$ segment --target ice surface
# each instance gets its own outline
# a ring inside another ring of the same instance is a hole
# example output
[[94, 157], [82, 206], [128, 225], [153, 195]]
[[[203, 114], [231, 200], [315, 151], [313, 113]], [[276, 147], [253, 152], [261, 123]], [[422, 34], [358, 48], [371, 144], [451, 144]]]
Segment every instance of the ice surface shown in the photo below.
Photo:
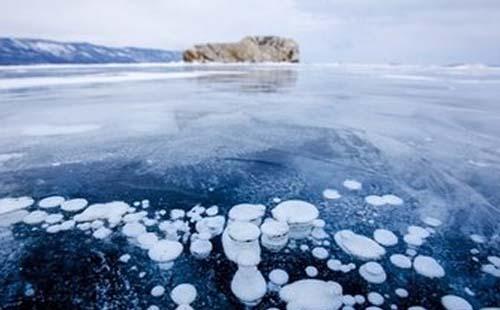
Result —
[[334, 239], [337, 244], [341, 249], [347, 253], [363, 260], [378, 259], [385, 254], [385, 249], [371, 239], [365, 236], [361, 235], [355, 233], [350, 230], [343, 230], [338, 232], [334, 235]]

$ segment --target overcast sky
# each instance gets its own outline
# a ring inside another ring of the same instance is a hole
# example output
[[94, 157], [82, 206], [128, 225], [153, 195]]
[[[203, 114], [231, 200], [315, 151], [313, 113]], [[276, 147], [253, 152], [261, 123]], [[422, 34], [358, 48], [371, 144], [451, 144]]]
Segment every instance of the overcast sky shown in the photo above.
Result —
[[218, 41], [233, 41], [250, 34], [273, 34], [291, 37], [300, 42], [303, 61], [308, 62], [409, 63], [426, 64], [473, 63], [500, 64], [500, 0], [141, 0], [0, 0], [0, 36], [46, 38], [58, 40], [83, 41], [116, 46], [140, 46], [170, 49], [184, 49], [197, 42]]

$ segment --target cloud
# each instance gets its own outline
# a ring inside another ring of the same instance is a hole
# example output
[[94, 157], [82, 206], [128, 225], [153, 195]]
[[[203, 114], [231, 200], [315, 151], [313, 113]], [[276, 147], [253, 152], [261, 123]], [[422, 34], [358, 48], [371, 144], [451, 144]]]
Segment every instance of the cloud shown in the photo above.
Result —
[[150, 0], [146, 1], [126, 0], [2, 0], [2, 10], [0, 14], [0, 36], [45, 37], [59, 40], [86, 41], [117, 46], [127, 45], [182, 49], [199, 42], [214, 41], [233, 41], [250, 34], [275, 34], [296, 38], [300, 43], [305, 61], [438, 63], [469, 62], [500, 63], [500, 18], [500, 2], [496, 0], [435, 0], [431, 1], [401, 0], [279, 0]]

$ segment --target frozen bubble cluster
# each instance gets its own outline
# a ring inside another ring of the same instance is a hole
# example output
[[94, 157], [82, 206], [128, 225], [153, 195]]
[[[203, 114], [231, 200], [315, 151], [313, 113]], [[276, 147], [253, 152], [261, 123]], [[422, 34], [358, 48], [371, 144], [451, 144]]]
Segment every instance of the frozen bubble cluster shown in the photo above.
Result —
[[[197, 204], [188, 209], [163, 209], [146, 199], [133, 202], [115, 201], [103, 203], [89, 203], [85, 198], [72, 198], [53, 195], [37, 201], [29, 197], [9, 198], [0, 199], [0, 213], [3, 217], [20, 211], [19, 219], [8, 223], [18, 223], [49, 234], [56, 234], [74, 230], [94, 239], [110, 243], [119, 237], [133, 247], [163, 272], [177, 273], [175, 266], [191, 259], [202, 264], [229, 263], [234, 267], [234, 273], [227, 279], [233, 299], [248, 307], [261, 305], [267, 309], [279, 306], [278, 300], [286, 304], [286, 309], [365, 309], [398, 308], [397, 302], [415, 297], [410, 287], [395, 286], [386, 291], [386, 286], [401, 282], [395, 279], [409, 275], [413, 278], [439, 279], [446, 276], [445, 269], [436, 259], [428, 255], [430, 242], [442, 223], [438, 218], [423, 216], [419, 225], [411, 223], [392, 230], [383, 227], [382, 222], [364, 221], [368, 224], [345, 229], [345, 223], [319, 217], [322, 213], [332, 210], [331, 202], [323, 201], [318, 205], [302, 200], [270, 199], [272, 207], [257, 203], [239, 203], [226, 210], [216, 205], [207, 207]], [[198, 295], [194, 285], [185, 283], [169, 288], [167, 282], [151, 282], [148, 287], [149, 309], [163, 308], [163, 302], [174, 302], [176, 309], [192, 309]], [[500, 258], [495, 255], [481, 255], [488, 238], [478, 234], [469, 234], [468, 241], [477, 245], [467, 252], [480, 267], [478, 271], [491, 279], [500, 276]], [[343, 185], [347, 190], [342, 195], [335, 189], [325, 189], [322, 197], [329, 200], [343, 199], [349, 195], [360, 195], [362, 184], [353, 180], [345, 180]], [[137, 252], [128, 249], [117, 258], [120, 265], [138, 273], [138, 278], [143, 279], [148, 274], [139, 268]], [[369, 205], [403, 205], [403, 200], [394, 194], [361, 196]], [[449, 294], [443, 296], [438, 300], [445, 309], [472, 309], [468, 301], [461, 297]], [[350, 279], [355, 279], [371, 290], [344, 293], [341, 284], [349, 284]], [[375, 218], [382, 211], [363, 205], [368, 211], [355, 214]], [[473, 298], [477, 290], [467, 288], [463, 291]], [[268, 273], [264, 276], [260, 268], [263, 259]], [[372, 290], [376, 288], [391, 293], [384, 296]], [[428, 309], [415, 304], [407, 309]], [[295, 261], [296, 265], [288, 265], [288, 261]]]

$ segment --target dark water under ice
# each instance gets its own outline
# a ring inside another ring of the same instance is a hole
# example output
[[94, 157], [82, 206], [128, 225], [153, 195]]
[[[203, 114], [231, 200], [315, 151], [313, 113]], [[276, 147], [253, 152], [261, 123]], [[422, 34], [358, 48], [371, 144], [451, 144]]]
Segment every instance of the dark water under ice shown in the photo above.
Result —
[[[236, 203], [251, 202], [274, 206], [273, 198], [307, 200], [317, 205], [330, 233], [346, 228], [370, 236], [375, 228], [388, 228], [399, 236], [398, 246], [387, 249], [389, 254], [406, 251], [402, 237], [409, 225], [422, 225], [422, 216], [438, 217], [444, 223], [417, 252], [437, 258], [447, 272], [444, 278], [431, 280], [408, 270], [393, 267], [387, 255], [380, 261], [389, 276], [385, 284], [367, 284], [355, 270], [345, 274], [329, 270], [325, 263], [298, 249], [273, 255], [264, 250], [260, 269], [265, 276], [275, 267], [287, 270], [292, 281], [305, 278], [304, 267], [312, 265], [319, 269], [318, 278], [340, 282], [346, 294], [366, 294], [372, 290], [387, 295], [384, 309], [395, 303], [400, 310], [416, 304], [431, 309], [440, 309], [439, 297], [451, 293], [465, 298], [476, 308], [500, 305], [499, 279], [480, 270], [488, 255], [500, 255], [500, 69], [479, 67], [420, 67], [335, 65], [257, 66], [81, 66], [0, 68], [0, 197], [33, 196], [36, 200], [51, 195], [86, 198], [90, 202], [151, 200], [150, 214], [159, 209], [181, 208], [187, 210], [197, 204], [218, 205], [224, 215]], [[161, 283], [168, 293], [177, 283], [190, 282], [199, 290], [194, 309], [237, 309], [242, 307], [230, 291], [230, 282], [236, 267], [225, 259], [218, 237], [215, 241], [215, 251], [207, 261], [194, 260], [186, 249], [170, 271], [161, 270], [140, 248], [132, 245], [118, 231], [107, 240], [97, 240], [77, 229], [54, 234], [27, 224], [4, 225], [0, 219], [0, 309], [52, 309], [132, 309], [156, 305], [163, 309], [175, 308], [167, 294], [160, 298], [150, 296], [151, 287]], [[364, 203], [365, 195], [393, 193], [404, 199], [405, 205], [376, 207]], [[256, 309], [285, 308], [276, 294], [268, 294]], [[360, 266], [362, 262], [345, 254], [332, 241], [331, 256]], [[341, 185], [345, 179], [354, 179], [363, 183], [362, 191], [350, 192]], [[326, 201], [321, 192], [327, 188], [338, 189], [342, 199]], [[488, 242], [478, 245], [469, 238], [471, 233], [484, 235]], [[409, 298], [396, 297], [394, 288], [407, 288]], [[125, 252], [133, 256], [126, 265], [117, 260]], [[472, 260], [472, 248], [479, 249], [478, 262]], [[463, 290], [467, 287], [476, 294], [472, 297]]]

